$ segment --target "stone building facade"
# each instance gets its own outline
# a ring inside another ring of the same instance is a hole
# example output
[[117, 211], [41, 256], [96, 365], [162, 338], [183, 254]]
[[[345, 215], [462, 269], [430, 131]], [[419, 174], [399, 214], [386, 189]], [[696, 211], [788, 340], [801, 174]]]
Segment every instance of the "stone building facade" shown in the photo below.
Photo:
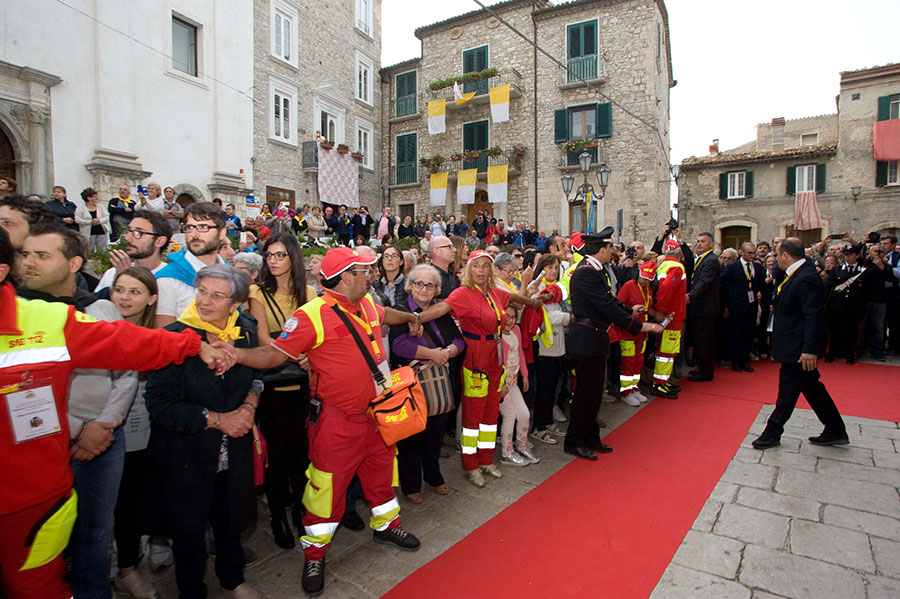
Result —
[[[721, 152], [713, 145], [709, 156], [683, 160], [678, 177], [678, 206], [684, 234], [690, 239], [703, 230], [713, 233], [718, 248], [734, 247], [742, 241], [770, 240], [777, 236], [797, 235], [806, 243], [818, 241], [828, 234], [847, 233], [859, 241], [872, 231], [896, 233], [900, 225], [897, 208], [900, 192], [897, 163], [877, 162], [873, 154], [873, 127], [876, 121], [900, 117], [900, 63], [886, 66], [842, 73], [836, 114], [789, 120], [779, 118], [757, 126], [757, 139], [732, 150]], [[800, 231], [795, 229], [794, 210], [797, 190], [814, 186], [822, 225], [819, 229]]]
[[271, 204], [287, 200], [292, 207], [319, 203], [317, 182], [319, 149], [315, 141], [318, 132], [336, 143], [342, 143], [365, 154], [360, 162], [359, 201], [375, 211], [381, 202], [381, 86], [378, 81], [381, 46], [381, 0], [326, 0], [303, 4], [294, 0], [254, 0], [254, 103], [253, 165], [254, 195]]
[[[588, 181], [599, 191], [595, 171], [602, 162], [612, 170], [605, 200], [599, 203], [600, 225], [615, 224], [618, 209], [623, 211], [623, 241], [650, 236], [669, 218], [669, 89], [674, 85], [670, 58], [667, 13], [662, 0], [580, 0], [554, 5], [546, 1], [510, 0], [489, 8], [568, 67], [570, 73], [534, 48], [487, 11], [478, 10], [415, 30], [422, 43], [422, 57], [382, 69], [383, 105], [383, 175], [388, 191], [387, 201], [400, 214], [472, 214], [479, 208], [505, 220], [536, 223], [539, 230], [567, 232], [583, 228], [581, 207], [568, 205], [560, 180], [566, 171], [576, 177], [576, 189], [583, 179], [574, 154], [570, 158], [560, 149], [567, 140], [597, 140]], [[508, 202], [491, 205], [487, 200], [487, 178], [480, 171], [474, 207], [457, 204], [455, 174], [459, 169], [509, 163]], [[418, 158], [449, 157], [474, 145], [502, 148], [502, 156], [471, 162], [445, 162], [438, 170], [450, 171], [446, 206], [432, 208], [429, 201], [429, 168], [418, 167]], [[497, 68], [498, 75], [463, 88], [480, 92], [472, 101], [456, 107], [451, 87], [430, 91], [430, 83], [484, 68]], [[487, 88], [510, 83], [510, 121], [492, 124]], [[446, 133], [429, 136], [427, 125], [427, 101], [447, 97]], [[587, 80], [594, 89], [577, 80], [573, 72]], [[415, 140], [414, 152], [409, 153], [408, 140]], [[524, 155], [516, 155], [514, 147], [524, 148]]]

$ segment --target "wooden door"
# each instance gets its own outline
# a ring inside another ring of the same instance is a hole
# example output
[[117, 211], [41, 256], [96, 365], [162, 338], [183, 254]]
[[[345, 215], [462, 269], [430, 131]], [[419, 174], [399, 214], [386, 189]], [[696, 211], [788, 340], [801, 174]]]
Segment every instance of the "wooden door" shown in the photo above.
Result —
[[488, 193], [484, 190], [477, 190], [475, 193], [475, 203], [467, 206], [467, 222], [471, 225], [475, 220], [475, 216], [478, 211], [482, 211], [489, 220], [493, 215], [493, 205], [488, 200]]
[[0, 130], [0, 176], [4, 177], [15, 178], [16, 173], [14, 164], [15, 158], [12, 145], [5, 133], [1, 128]]

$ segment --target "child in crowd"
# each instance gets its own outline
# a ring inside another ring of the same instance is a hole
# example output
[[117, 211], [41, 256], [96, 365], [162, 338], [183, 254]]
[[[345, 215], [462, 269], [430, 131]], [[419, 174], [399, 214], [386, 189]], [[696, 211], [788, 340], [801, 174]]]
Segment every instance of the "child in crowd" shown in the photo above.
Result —
[[516, 325], [518, 313], [515, 308], [509, 306], [502, 337], [504, 363], [506, 367], [506, 377], [501, 393], [500, 413], [502, 417], [501, 434], [501, 463], [514, 466], [526, 466], [540, 461], [529, 448], [527, 440], [530, 426], [530, 415], [518, 383], [518, 374], [522, 372], [523, 390], [528, 391], [528, 372], [522, 345], [520, 328]]

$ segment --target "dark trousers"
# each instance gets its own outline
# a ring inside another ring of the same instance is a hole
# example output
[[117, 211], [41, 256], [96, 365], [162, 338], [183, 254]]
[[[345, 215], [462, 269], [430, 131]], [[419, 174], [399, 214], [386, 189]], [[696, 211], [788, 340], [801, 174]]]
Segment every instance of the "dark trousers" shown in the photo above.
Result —
[[288, 391], [275, 391], [268, 383], [259, 401], [258, 424], [267, 443], [268, 466], [265, 471], [264, 487], [270, 511], [274, 515], [281, 517], [287, 507], [300, 504], [306, 483], [305, 473], [309, 463], [306, 427], [309, 405], [309, 388], [305, 385], [298, 390]]
[[771, 313], [771, 308], [767, 306], [763, 306], [761, 311], [760, 322], [756, 327], [756, 343], [757, 353], [762, 357], [771, 353], [771, 333], [768, 332], [768, 323]]
[[[552, 412], [558, 387], [562, 374], [562, 358], [541, 356], [537, 355], [535, 359], [535, 366], [537, 385], [534, 402], [534, 427], [539, 430], [543, 429], [553, 423]], [[597, 390], [601, 395], [603, 390], [602, 385]]]
[[152, 509], [146, 482], [150, 472], [148, 464], [148, 452], [145, 450], [126, 452], [124, 460], [124, 468], [114, 515], [114, 531], [117, 549], [118, 569], [136, 567], [140, 558], [141, 535], [144, 531], [142, 524], [147, 521], [147, 511]]
[[830, 338], [827, 353], [829, 357], [833, 358], [837, 355], [852, 360], [856, 355], [856, 350], [859, 338], [861, 319], [861, 314], [854, 311], [845, 312], [837, 312], [829, 314], [827, 324]]
[[231, 472], [227, 470], [216, 474], [213, 492], [208, 506], [196, 505], [197, 498], [183, 497], [184, 504], [192, 504], [186, 510], [174, 512], [178, 521], [173, 523], [173, 550], [175, 562], [175, 576], [181, 599], [206, 599], [207, 587], [203, 581], [207, 560], [207, 549], [206, 540], [207, 520], [188, 516], [204, 509], [208, 510], [208, 521], [214, 533], [216, 554], [215, 559], [215, 571], [222, 588], [232, 590], [243, 582], [244, 557], [240, 542], [240, 530], [231, 524], [233, 501], [228, 492], [228, 478]]
[[712, 377], [714, 373], [716, 342], [716, 316], [698, 316], [692, 318], [688, 321], [691, 332], [691, 337], [694, 349], [693, 356], [694, 362], [700, 376]]
[[726, 320], [728, 332], [728, 342], [730, 358], [733, 366], [749, 366], [749, 361], [757, 310], [755, 302], [743, 313], [731, 313]]
[[846, 431], [844, 423], [833, 400], [822, 382], [818, 370], [804, 371], [800, 363], [783, 363], [780, 369], [778, 394], [775, 407], [768, 420], [763, 436], [780, 438], [785, 424], [791, 416], [801, 392], [824, 427], [824, 434], [840, 434]]
[[888, 335], [887, 344], [889, 349], [895, 352], [900, 352], [900, 300], [889, 299], [887, 304], [886, 313], [886, 324], [888, 331]]
[[397, 442], [398, 456], [398, 472], [401, 490], [405, 494], [417, 493], [421, 491], [422, 480], [434, 487], [439, 486], [445, 482], [440, 471], [439, 461], [443, 435], [446, 426], [447, 414], [440, 414], [428, 417], [425, 430], [410, 437]]
[[608, 369], [609, 375], [607, 383], [607, 389], [609, 393], [614, 394], [619, 393], [619, 386], [621, 367], [621, 350], [618, 342], [610, 343], [610, 349], [608, 357]]
[[565, 441], [565, 447], [573, 448], [580, 447], [592, 447], [601, 441], [597, 419], [606, 377], [606, 356], [594, 356], [570, 355], [575, 364], [576, 380], [576, 388], [570, 414], [570, 420]]

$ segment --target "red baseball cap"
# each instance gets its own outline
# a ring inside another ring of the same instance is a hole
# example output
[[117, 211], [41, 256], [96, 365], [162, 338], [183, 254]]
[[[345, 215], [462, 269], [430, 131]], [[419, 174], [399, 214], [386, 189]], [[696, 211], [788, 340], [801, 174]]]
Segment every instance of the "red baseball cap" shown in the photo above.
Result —
[[672, 239], [668, 239], [665, 243], [663, 247], [663, 251], [666, 252], [672, 250], [676, 250], [680, 249], [680, 245], [676, 240]]
[[342, 246], [329, 249], [322, 260], [321, 271], [322, 276], [326, 279], [330, 279], [341, 274], [341, 273], [355, 265], [370, 265], [376, 263], [377, 257], [369, 255], [362, 255], [352, 248]]
[[640, 277], [648, 280], [652, 280], [655, 278], [656, 270], [656, 265], [655, 261], [651, 260], [647, 260], [641, 265], [639, 273]]
[[474, 260], [481, 258], [487, 258], [493, 263], [495, 258], [488, 252], [484, 250], [477, 250], [471, 253], [470, 253], [467, 260], [467, 264], [471, 263]]
[[585, 243], [582, 232], [575, 232], [570, 235], [569, 244], [570, 248], [575, 251], [579, 251], [584, 247]]

